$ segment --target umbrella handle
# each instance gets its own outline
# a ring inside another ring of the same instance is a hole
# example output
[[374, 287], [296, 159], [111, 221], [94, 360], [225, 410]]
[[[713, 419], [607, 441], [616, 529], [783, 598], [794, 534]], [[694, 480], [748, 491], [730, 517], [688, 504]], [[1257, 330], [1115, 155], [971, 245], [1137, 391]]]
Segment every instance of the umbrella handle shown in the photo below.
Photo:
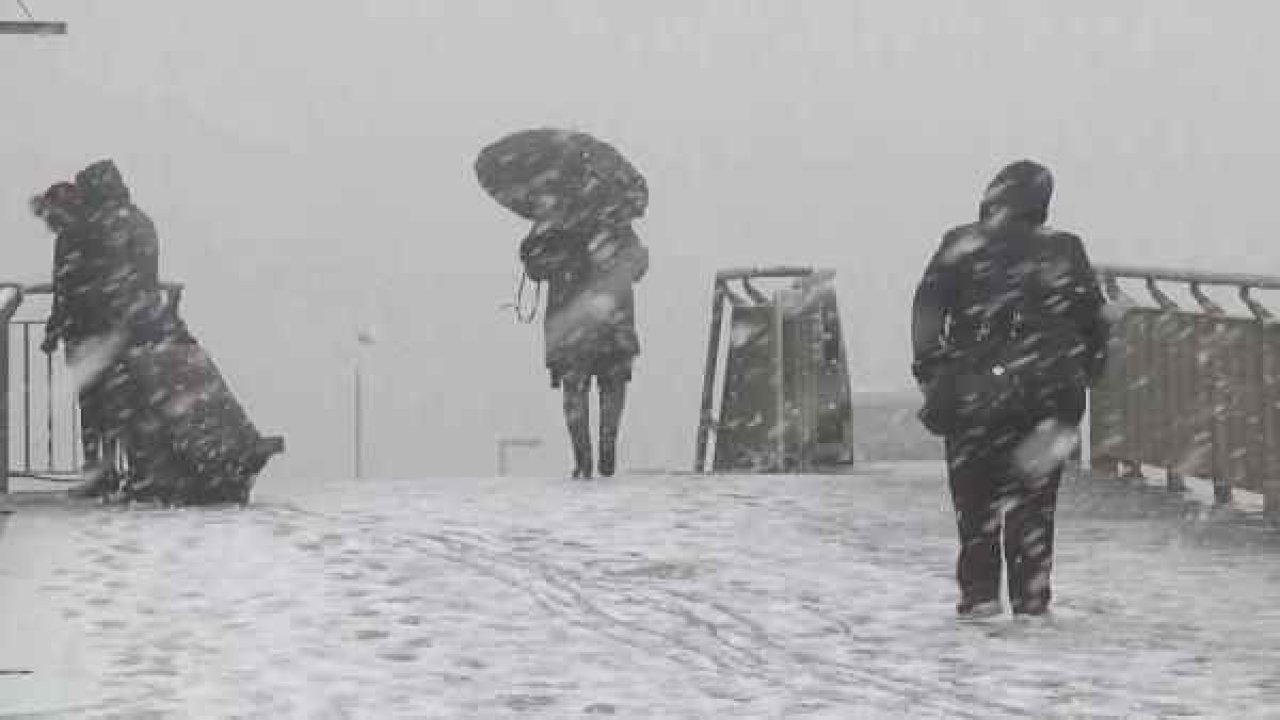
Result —
[[510, 309], [514, 311], [518, 324], [532, 324], [537, 317], [541, 302], [542, 288], [541, 282], [535, 283], [535, 297], [532, 307], [526, 312], [523, 299], [528, 282], [527, 272], [522, 272], [513, 303], [504, 303], [500, 309]]

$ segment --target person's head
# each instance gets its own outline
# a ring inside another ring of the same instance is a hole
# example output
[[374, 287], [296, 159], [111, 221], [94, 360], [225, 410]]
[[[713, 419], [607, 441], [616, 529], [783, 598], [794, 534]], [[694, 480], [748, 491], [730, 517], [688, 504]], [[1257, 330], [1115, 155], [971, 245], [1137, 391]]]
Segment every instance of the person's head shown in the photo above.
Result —
[[111, 159], [104, 159], [91, 164], [76, 175], [75, 182], [82, 192], [87, 206], [96, 207], [108, 202], [130, 203], [130, 193], [117, 166]]
[[999, 223], [1015, 220], [1037, 225], [1044, 224], [1047, 220], [1054, 182], [1051, 172], [1045, 166], [1030, 160], [1021, 160], [1008, 165], [999, 172], [987, 187], [980, 205], [980, 219], [986, 222]]
[[33, 213], [44, 221], [53, 233], [59, 233], [76, 223], [82, 218], [85, 208], [83, 192], [74, 184], [67, 182], [57, 182], [43, 193], [32, 198], [31, 205]]

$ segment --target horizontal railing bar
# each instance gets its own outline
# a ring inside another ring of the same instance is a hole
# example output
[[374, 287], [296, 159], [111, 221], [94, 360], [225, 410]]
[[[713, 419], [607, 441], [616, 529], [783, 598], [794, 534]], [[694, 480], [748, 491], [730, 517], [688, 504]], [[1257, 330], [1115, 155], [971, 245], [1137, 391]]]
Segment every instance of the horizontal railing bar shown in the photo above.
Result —
[[[0, 297], [4, 298], [3, 302], [0, 306], [0, 322], [8, 323], [23, 300], [23, 288], [18, 285], [10, 283], [0, 283]], [[4, 293], [5, 289], [10, 292]]]
[[1183, 270], [1138, 266], [1116, 265], [1100, 265], [1095, 267], [1095, 272], [1099, 275], [1105, 277], [1191, 283], [1206, 285], [1221, 285], [1280, 290], [1280, 276], [1253, 275], [1249, 274]]
[[[22, 292], [29, 294], [49, 294], [53, 292], [53, 285], [49, 282], [41, 282], [22, 286]], [[158, 284], [160, 288], [167, 291], [181, 291], [185, 287], [184, 283], [169, 281], [162, 281]]]
[[45, 471], [36, 470], [28, 471], [19, 469], [9, 471], [8, 477], [13, 478], [20, 478], [70, 484], [80, 482], [85, 478], [80, 474], [73, 474], [67, 471], [56, 469]]
[[0, 22], [0, 35], [67, 35], [68, 23], [63, 21], [6, 20]]
[[806, 277], [815, 273], [812, 267], [786, 266], [776, 266], [774, 267], [742, 268], [733, 268], [717, 271], [716, 280], [723, 281], [756, 278]]

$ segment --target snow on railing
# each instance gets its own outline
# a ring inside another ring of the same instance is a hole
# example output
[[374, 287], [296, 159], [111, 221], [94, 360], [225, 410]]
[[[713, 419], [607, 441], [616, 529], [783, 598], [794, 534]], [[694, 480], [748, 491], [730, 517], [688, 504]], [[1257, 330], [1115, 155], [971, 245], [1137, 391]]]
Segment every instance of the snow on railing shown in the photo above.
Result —
[[[1091, 393], [1091, 463], [1094, 474], [1140, 476], [1144, 465], [1164, 468], [1169, 490], [1185, 490], [1184, 477], [1213, 480], [1216, 502], [1230, 503], [1233, 488], [1262, 493], [1267, 514], [1280, 517], [1280, 327], [1255, 291], [1280, 290], [1280, 277], [1102, 265], [1096, 272], [1117, 313], [1106, 374]], [[1205, 288], [1230, 288], [1242, 307], [1233, 310], [1208, 293]], [[1140, 283], [1146, 295], [1125, 288]], [[1191, 298], [1179, 302], [1178, 293]]]

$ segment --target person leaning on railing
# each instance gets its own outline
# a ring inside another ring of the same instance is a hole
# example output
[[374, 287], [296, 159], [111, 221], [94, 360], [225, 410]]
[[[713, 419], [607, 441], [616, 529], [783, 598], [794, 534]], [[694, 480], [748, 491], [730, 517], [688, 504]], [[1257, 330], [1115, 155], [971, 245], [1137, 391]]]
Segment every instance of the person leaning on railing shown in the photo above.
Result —
[[[129, 435], [129, 421], [135, 410], [130, 383], [121, 360], [131, 348], [168, 341], [191, 341], [189, 333], [166, 298], [158, 278], [158, 244], [155, 226], [134, 203], [117, 167], [109, 159], [93, 163], [78, 174], [75, 183], [56, 183], [32, 207], [58, 235], [53, 274], [53, 307], [41, 348], [51, 353], [61, 340], [67, 348], [68, 363], [78, 378], [85, 440], [86, 482], [72, 491], [72, 495], [91, 496], [106, 494], [120, 485], [111, 447]], [[147, 448], [125, 442], [131, 474], [147, 473]]]
[[52, 305], [41, 347], [45, 353], [53, 353], [61, 343], [66, 349], [67, 362], [75, 374], [80, 408], [82, 445], [88, 482], [72, 491], [77, 495], [94, 494], [97, 488], [116, 482], [113, 465], [108, 459], [112, 442], [120, 437], [121, 430], [109, 397], [111, 388], [119, 385], [117, 356], [124, 342], [113, 321], [113, 302], [102, 281], [107, 261], [89, 223], [84, 192], [72, 183], [58, 182], [32, 201], [32, 210], [56, 236], [52, 277]]

